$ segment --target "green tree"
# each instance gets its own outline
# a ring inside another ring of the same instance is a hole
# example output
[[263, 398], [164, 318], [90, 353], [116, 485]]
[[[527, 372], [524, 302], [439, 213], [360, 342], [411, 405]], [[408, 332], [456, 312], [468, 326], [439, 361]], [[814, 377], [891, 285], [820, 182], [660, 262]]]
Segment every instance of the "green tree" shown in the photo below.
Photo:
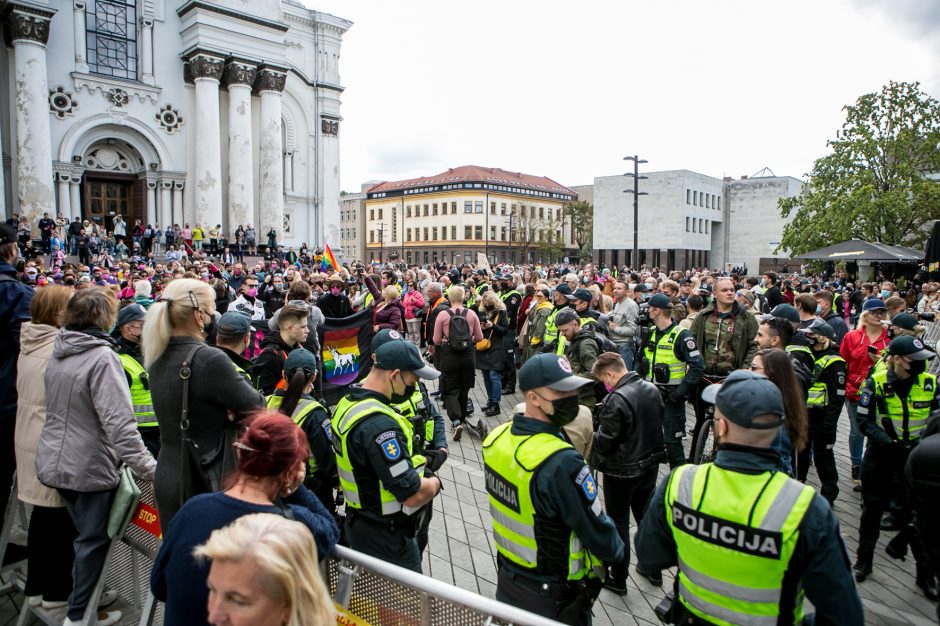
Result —
[[550, 216], [544, 223], [544, 227], [540, 229], [538, 238], [538, 244], [537, 248], [542, 262], [554, 262], [561, 258], [563, 251], [563, 246], [560, 221]]
[[779, 199], [778, 206], [784, 219], [794, 214], [793, 221], [785, 226], [779, 249], [789, 250], [793, 255], [852, 239], [921, 248], [929, 234], [927, 227], [931, 220], [940, 218], [940, 184], [926, 175], [940, 173], [940, 103], [921, 90], [918, 83], [891, 82], [878, 92], [861, 95], [855, 104], [844, 107], [846, 119], [835, 139], [827, 142], [832, 152], [816, 160], [803, 195]]
[[593, 224], [593, 205], [585, 201], [574, 201], [564, 205], [563, 212], [564, 216], [572, 226], [572, 237], [575, 243], [578, 247], [578, 253], [579, 259], [583, 260], [590, 256], [592, 248]]

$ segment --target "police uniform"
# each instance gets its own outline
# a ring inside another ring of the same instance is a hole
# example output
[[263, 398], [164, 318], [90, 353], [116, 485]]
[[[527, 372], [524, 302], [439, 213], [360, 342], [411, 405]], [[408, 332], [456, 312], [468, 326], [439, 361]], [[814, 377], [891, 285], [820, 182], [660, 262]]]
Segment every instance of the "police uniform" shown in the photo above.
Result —
[[560, 293], [566, 297], [566, 302], [561, 305], [553, 302], [553, 308], [546, 320], [544, 338], [542, 344], [542, 350], [546, 352], [553, 352], [559, 355], [564, 354], [564, 339], [559, 334], [556, 322], [556, 317], [559, 311], [569, 307], [567, 300], [567, 296], [571, 295], [571, 290], [566, 284], [562, 283], [555, 288], [555, 293]]
[[[484, 470], [497, 553], [498, 577], [496, 599], [567, 624], [591, 624], [591, 604], [601, 589], [605, 563], [616, 563], [623, 559], [624, 546], [611, 519], [603, 514], [594, 479], [582, 456], [571, 445], [560, 426], [516, 413], [511, 421], [496, 428], [483, 442]], [[524, 390], [546, 387], [562, 391], [572, 391], [591, 381], [573, 375], [568, 360], [549, 354], [540, 354], [529, 359], [519, 371], [519, 385]]]
[[[421, 562], [417, 536], [425, 509], [431, 506], [431, 502], [419, 507], [411, 507], [403, 503], [420, 490], [425, 458], [414, 452], [414, 434], [411, 422], [396, 412], [383, 394], [354, 385], [335, 407], [331, 423], [339, 481], [346, 500], [346, 536], [351, 548], [420, 573]], [[375, 353], [376, 363], [374, 370], [385, 360], [385, 369], [411, 371], [421, 377], [434, 378], [440, 373], [423, 364], [416, 347], [408, 342], [396, 341], [380, 347]]]
[[[662, 395], [664, 404], [663, 427], [665, 447], [670, 468], [674, 468], [686, 463], [682, 441], [685, 435], [686, 424], [685, 399], [690, 390], [695, 389], [704, 372], [705, 362], [691, 332], [673, 322], [667, 328], [660, 330], [654, 326], [647, 339], [643, 354], [642, 372], [645, 379], [657, 385]], [[669, 309], [674, 306], [664, 294], [657, 294], [650, 300], [650, 307]]]
[[511, 287], [500, 293], [500, 298], [506, 307], [509, 326], [509, 331], [503, 336], [503, 344], [504, 356], [502, 372], [502, 394], [508, 394], [515, 393], [516, 381], [516, 338], [518, 314], [522, 299], [521, 294], [515, 289]]
[[[812, 489], [775, 470], [779, 459], [775, 451], [727, 443], [719, 451], [714, 463], [680, 466], [659, 484], [635, 537], [639, 567], [646, 571], [657, 571], [678, 565], [672, 607], [662, 606], [656, 611], [666, 623], [763, 624], [803, 623], [803, 595], [812, 601], [820, 623], [862, 625], [863, 609], [855, 589], [839, 527], [827, 502]], [[783, 420], [783, 400], [775, 385], [762, 376], [741, 370], [732, 373], [720, 388], [703, 391], [703, 400], [716, 403], [724, 418], [744, 428], [752, 428], [752, 418], [772, 414]]]
[[[226, 342], [233, 341], [244, 342], [245, 336], [250, 334], [251, 330], [250, 320], [246, 315], [232, 311], [228, 311], [221, 316], [216, 324], [216, 336]], [[219, 347], [234, 365], [237, 372], [250, 383], [254, 386], [253, 374], [253, 363], [242, 355], [220, 345]]]
[[[859, 529], [859, 545], [855, 567], [856, 579], [860, 582], [866, 579], [871, 570], [874, 551], [879, 536], [881, 518], [893, 497], [900, 509], [894, 514], [902, 529], [898, 536], [889, 543], [889, 555], [899, 558], [906, 552], [910, 536], [907, 526], [910, 520], [910, 511], [902, 474], [909, 455], [919, 442], [930, 413], [940, 406], [936, 376], [926, 372], [926, 360], [934, 355], [920, 340], [912, 337], [897, 337], [889, 345], [889, 354], [909, 357], [912, 363], [922, 363], [923, 370], [905, 379], [898, 377], [893, 368], [886, 368], [870, 376], [861, 391], [857, 413], [858, 428], [868, 439], [861, 467], [861, 487], [863, 506]], [[918, 583], [923, 587], [933, 580], [933, 573], [915, 550], [918, 563]]]
[[846, 364], [835, 346], [835, 332], [829, 325], [821, 320], [816, 320], [810, 325], [798, 332], [805, 334], [809, 333], [827, 337], [833, 343], [824, 351], [813, 351], [814, 358], [813, 381], [808, 391], [807, 412], [809, 427], [809, 444], [798, 453], [797, 474], [799, 480], [805, 483], [811, 463], [815, 466], [821, 485], [820, 493], [832, 505], [839, 494], [838, 477], [834, 454], [838, 423], [845, 401]]
[[[150, 389], [148, 373], [142, 365], [143, 357], [140, 344], [131, 342], [118, 335], [118, 353], [128, 382], [134, 414], [141, 437], [147, 449], [156, 457], [160, 448], [160, 439], [158, 423], [155, 414]], [[142, 305], [133, 302], [120, 310], [117, 324], [118, 328], [130, 323], [144, 318], [146, 311]]]
[[[936, 531], [940, 524], [940, 413], [933, 413], [923, 431], [921, 441], [910, 453], [905, 470], [911, 502], [915, 517], [915, 526], [920, 547], [934, 572], [940, 571], [940, 538]], [[938, 606], [938, 617], [940, 617], [940, 606]]]
[[[308, 460], [307, 477], [305, 484], [318, 498], [331, 513], [335, 512], [336, 504], [333, 491], [338, 485], [336, 461], [332, 440], [331, 420], [328, 409], [311, 395], [303, 394], [290, 418], [304, 431], [307, 438], [311, 455]], [[268, 408], [276, 410], [281, 406], [284, 392], [279, 390], [265, 400]]]

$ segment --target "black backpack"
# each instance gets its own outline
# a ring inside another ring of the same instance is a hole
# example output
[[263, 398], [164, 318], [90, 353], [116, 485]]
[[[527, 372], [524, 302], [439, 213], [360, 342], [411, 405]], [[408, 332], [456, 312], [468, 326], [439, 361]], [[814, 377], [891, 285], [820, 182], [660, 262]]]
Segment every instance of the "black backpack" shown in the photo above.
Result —
[[451, 311], [447, 341], [447, 345], [454, 351], [463, 353], [469, 351], [472, 345], [471, 336], [468, 322], [466, 317], [467, 313], [467, 309], [462, 309], [459, 311]]

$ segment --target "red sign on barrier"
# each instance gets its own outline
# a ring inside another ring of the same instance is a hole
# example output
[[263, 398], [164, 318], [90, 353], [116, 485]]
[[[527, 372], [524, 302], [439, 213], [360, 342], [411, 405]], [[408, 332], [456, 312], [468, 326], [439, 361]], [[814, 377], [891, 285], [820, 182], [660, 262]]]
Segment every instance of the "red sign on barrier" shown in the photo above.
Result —
[[148, 533], [158, 538], [162, 537], [158, 513], [156, 509], [140, 501], [138, 505], [133, 517], [131, 523]]

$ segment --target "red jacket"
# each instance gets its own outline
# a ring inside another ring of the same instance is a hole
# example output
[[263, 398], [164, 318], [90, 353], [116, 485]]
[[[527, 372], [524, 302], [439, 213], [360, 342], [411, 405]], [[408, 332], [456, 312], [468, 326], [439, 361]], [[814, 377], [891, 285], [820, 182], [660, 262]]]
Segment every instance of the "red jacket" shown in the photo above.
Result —
[[868, 355], [868, 345], [874, 345], [878, 350], [878, 355], [889, 343], [887, 333], [884, 329], [881, 335], [874, 343], [870, 342], [863, 328], [848, 331], [840, 345], [840, 353], [847, 363], [846, 398], [850, 401], [855, 402], [859, 401], [859, 391], [864, 384], [873, 362]]

